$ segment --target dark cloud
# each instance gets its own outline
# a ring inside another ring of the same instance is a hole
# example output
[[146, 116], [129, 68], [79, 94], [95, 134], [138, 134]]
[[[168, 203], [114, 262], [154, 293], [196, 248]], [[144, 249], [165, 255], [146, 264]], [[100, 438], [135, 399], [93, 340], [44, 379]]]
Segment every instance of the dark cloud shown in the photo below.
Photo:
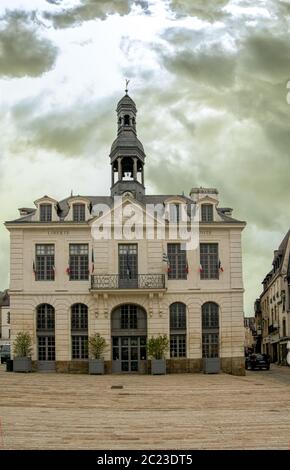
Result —
[[174, 13], [178, 16], [190, 16], [197, 17], [203, 20], [206, 20], [210, 22], [214, 22], [221, 19], [226, 16], [226, 12], [221, 10], [231, 1], [229, 0], [193, 0], [170, 0], [169, 6]]
[[38, 97], [32, 100], [26, 100], [15, 105], [11, 110], [10, 115], [11, 123], [14, 127], [18, 136], [17, 144], [14, 141], [14, 151], [24, 149], [42, 149], [48, 151], [56, 152], [70, 158], [76, 157], [93, 158], [103, 148], [105, 153], [109, 154], [108, 142], [112, 142], [116, 135], [115, 118], [114, 112], [115, 102], [111, 97], [98, 102], [77, 102], [71, 103], [69, 107], [60, 109], [50, 107], [50, 111], [43, 111], [43, 101], [44, 97]]
[[[142, 124], [140, 135], [147, 153], [146, 176], [152, 192], [167, 193], [189, 192], [192, 186], [218, 187], [222, 205], [233, 207], [235, 217], [247, 221], [248, 225], [243, 236], [245, 263], [246, 313], [251, 315], [253, 301], [261, 292], [260, 282], [271, 266], [272, 252], [277, 246], [289, 228], [290, 212], [289, 200], [290, 196], [289, 176], [290, 172], [290, 108], [286, 100], [287, 92], [286, 85], [290, 77], [290, 43], [289, 30], [284, 14], [286, 6], [269, 0], [260, 6], [264, 8], [253, 17], [253, 10], [227, 14], [223, 19], [224, 24], [216, 28], [213, 24], [196, 31], [179, 25], [162, 31], [162, 47], [153, 45], [163, 75], [167, 73], [168, 88], [158, 84], [158, 76], [151, 77], [150, 91], [141, 93], [137, 103], [141, 103], [140, 112]], [[195, 11], [196, 2], [177, 2], [185, 15], [198, 16]], [[236, 5], [253, 8], [253, 3], [241, 1]], [[138, 76], [138, 64], [132, 73]]]
[[29, 76], [34, 77], [39, 76], [51, 69], [55, 62], [57, 55], [57, 48], [48, 39], [41, 37], [37, 30], [35, 22], [35, 14], [29, 14], [22, 11], [8, 11], [0, 20], [0, 76], [7, 77], [19, 77]]
[[196, 51], [188, 50], [184, 50], [178, 54], [171, 55], [163, 54], [163, 64], [169, 71], [173, 72], [177, 70], [181, 74], [183, 78], [186, 78], [193, 82], [195, 81], [202, 82], [207, 85], [215, 87], [227, 87], [233, 83], [235, 73], [236, 59], [235, 55], [226, 54], [218, 44], [214, 44], [213, 46]]
[[252, 35], [242, 42], [241, 59], [241, 65], [245, 70], [249, 70], [253, 76], [256, 76], [262, 80], [265, 80], [278, 83], [287, 79], [290, 75], [290, 34], [286, 32], [282, 34], [277, 33], [273, 34], [267, 30]]
[[[63, 8], [58, 12], [45, 12], [43, 16], [47, 19], [52, 20], [55, 28], [65, 28], [77, 26], [86, 21], [97, 19], [105, 20], [107, 16], [113, 14], [128, 15], [133, 5], [139, 5], [144, 11], [148, 12], [148, 2], [144, 0], [82, 0], [81, 4], [72, 8]], [[61, 7], [61, 3], [59, 3]]]

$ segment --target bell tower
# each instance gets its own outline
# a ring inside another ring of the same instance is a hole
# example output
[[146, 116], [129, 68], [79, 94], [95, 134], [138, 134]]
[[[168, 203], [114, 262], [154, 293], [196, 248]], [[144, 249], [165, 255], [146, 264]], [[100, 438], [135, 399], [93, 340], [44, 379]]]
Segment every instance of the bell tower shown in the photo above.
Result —
[[112, 145], [110, 154], [111, 166], [111, 195], [114, 196], [123, 194], [129, 192], [137, 199], [141, 198], [145, 194], [144, 179], [144, 171], [145, 155], [142, 143], [137, 139], [136, 124], [136, 117], [137, 111], [135, 103], [128, 94], [127, 87], [123, 98], [118, 102], [116, 111], [117, 113], [117, 127], [118, 125], [117, 137]]

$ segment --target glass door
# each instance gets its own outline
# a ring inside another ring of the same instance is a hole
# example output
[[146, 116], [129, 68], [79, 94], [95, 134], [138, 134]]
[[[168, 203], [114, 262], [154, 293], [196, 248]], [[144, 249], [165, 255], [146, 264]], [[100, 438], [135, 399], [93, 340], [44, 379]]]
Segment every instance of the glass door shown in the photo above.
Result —
[[113, 361], [119, 361], [120, 367], [120, 372], [138, 372], [139, 370], [140, 361], [146, 360], [146, 337], [124, 337], [113, 337]]
[[119, 288], [133, 288], [138, 287], [138, 269], [137, 248], [137, 244], [119, 244]]

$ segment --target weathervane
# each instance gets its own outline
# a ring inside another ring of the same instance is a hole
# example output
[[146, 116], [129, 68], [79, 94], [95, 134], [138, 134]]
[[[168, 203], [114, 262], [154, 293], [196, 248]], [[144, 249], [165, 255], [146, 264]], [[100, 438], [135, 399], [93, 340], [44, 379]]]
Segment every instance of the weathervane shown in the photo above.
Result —
[[125, 91], [126, 95], [128, 92], [128, 85], [130, 81], [129, 79], [125, 79], [126, 85]]

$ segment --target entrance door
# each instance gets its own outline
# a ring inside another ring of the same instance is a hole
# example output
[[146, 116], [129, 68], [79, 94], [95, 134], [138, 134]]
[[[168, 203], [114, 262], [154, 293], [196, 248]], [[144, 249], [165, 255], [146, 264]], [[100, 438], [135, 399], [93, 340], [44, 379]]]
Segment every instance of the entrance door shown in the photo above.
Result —
[[138, 269], [137, 248], [137, 244], [119, 244], [119, 288], [133, 288], [138, 287]]
[[202, 347], [203, 365], [203, 369], [205, 373], [218, 373], [220, 370], [219, 347], [219, 309], [218, 305], [212, 302], [208, 302], [202, 305]]
[[38, 358], [38, 370], [43, 371], [55, 371], [55, 314], [54, 307], [48, 304], [42, 304], [37, 307], [37, 336]]
[[112, 342], [113, 346], [113, 360], [115, 363], [115, 372], [139, 372], [141, 361], [146, 361], [146, 336], [134, 336], [128, 337], [122, 336], [120, 337], [114, 337]]

